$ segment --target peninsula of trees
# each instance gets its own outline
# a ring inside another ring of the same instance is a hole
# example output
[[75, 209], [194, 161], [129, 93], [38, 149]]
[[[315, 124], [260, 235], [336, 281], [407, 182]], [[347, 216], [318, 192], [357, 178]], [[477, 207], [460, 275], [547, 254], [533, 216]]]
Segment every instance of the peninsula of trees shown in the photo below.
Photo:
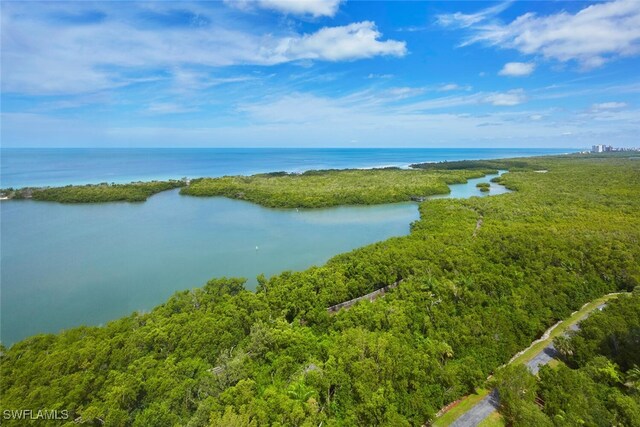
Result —
[[[2, 350], [0, 360], [2, 408], [46, 408], [70, 411], [67, 425], [137, 426], [319, 426], [417, 426], [429, 422], [440, 408], [483, 384], [486, 377], [549, 327], [588, 301], [614, 291], [631, 291], [640, 285], [640, 159], [627, 157], [600, 158], [575, 156], [493, 161], [490, 167], [511, 170], [499, 180], [514, 192], [494, 197], [428, 200], [420, 204], [421, 219], [412, 224], [411, 233], [336, 256], [324, 265], [297, 272], [285, 272], [270, 278], [260, 277], [256, 293], [243, 289], [243, 279], [217, 278], [201, 288], [179, 292], [149, 313], [135, 313], [101, 327], [78, 327], [53, 335], [37, 335]], [[615, 321], [594, 315], [572, 341], [566, 367], [554, 374], [544, 369], [535, 392], [544, 399], [542, 410], [525, 403], [523, 411], [539, 411], [556, 425], [571, 425], [572, 419], [612, 421], [627, 426], [639, 407], [638, 395], [625, 391], [616, 378], [627, 382], [637, 353], [637, 322], [618, 320], [637, 316], [637, 297], [623, 301]], [[254, 178], [241, 189], [247, 193], [256, 188], [303, 185], [304, 177]], [[332, 314], [326, 308], [396, 283], [384, 296]], [[405, 171], [358, 171], [381, 187], [383, 193], [391, 191], [386, 178]], [[578, 397], [563, 395], [583, 386], [590, 387], [586, 403], [578, 400], [574, 410], [562, 405]], [[620, 392], [598, 406], [589, 404], [603, 394], [598, 377]], [[469, 162], [442, 179], [486, 168], [489, 164]], [[615, 342], [629, 354], [636, 355], [626, 360], [606, 349]], [[330, 180], [349, 179], [351, 172], [331, 172]], [[614, 303], [601, 316], [618, 312]], [[512, 420], [521, 419], [517, 402]], [[6, 426], [25, 423], [3, 419]], [[398, 193], [416, 194], [399, 186]], [[406, 176], [422, 176], [415, 170]]]
[[127, 184], [112, 184], [104, 183], [93, 185], [72, 185], [61, 187], [36, 188], [28, 187], [15, 190], [11, 188], [2, 190], [3, 194], [12, 199], [30, 199], [42, 201], [50, 201], [64, 203], [95, 203], [121, 201], [132, 202], [142, 202], [152, 195], [164, 191], [181, 187], [187, 184], [184, 180], [171, 180], [167, 181], [135, 182]]
[[193, 180], [189, 186], [182, 189], [181, 194], [196, 196], [222, 196], [250, 201], [264, 206], [276, 208], [313, 208], [345, 205], [389, 203], [423, 199], [428, 196], [438, 194], [448, 194], [450, 190], [447, 184], [465, 183], [469, 178], [478, 178], [490, 173], [498, 173], [495, 169], [474, 168], [473, 170], [406, 170], [395, 168], [364, 170], [331, 170], [309, 171], [299, 174], [282, 172], [249, 176], [229, 176], [218, 178], [206, 178]]
[[71, 185], [65, 187], [6, 189], [1, 192], [10, 198], [17, 199], [30, 198], [36, 200], [66, 203], [91, 203], [121, 201], [134, 202], [145, 201], [150, 195], [182, 186], [181, 194], [192, 196], [221, 196], [250, 201], [267, 207], [280, 208], [315, 208], [342, 205], [376, 204], [423, 200], [430, 195], [450, 193], [448, 184], [465, 183], [468, 179], [481, 177], [488, 173], [498, 173], [495, 169], [476, 168], [469, 170], [405, 170], [397, 168], [367, 170], [311, 170], [301, 174], [280, 172], [247, 176], [229, 176], [214, 178], [144, 182], [125, 184]]

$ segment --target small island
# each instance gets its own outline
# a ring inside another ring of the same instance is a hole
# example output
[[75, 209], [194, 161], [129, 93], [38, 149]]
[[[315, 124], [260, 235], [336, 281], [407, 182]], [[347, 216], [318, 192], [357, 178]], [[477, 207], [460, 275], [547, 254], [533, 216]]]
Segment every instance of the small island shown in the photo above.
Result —
[[476, 187], [482, 192], [489, 192], [491, 187], [490, 183], [483, 182], [485, 183], [480, 183], [476, 184]]

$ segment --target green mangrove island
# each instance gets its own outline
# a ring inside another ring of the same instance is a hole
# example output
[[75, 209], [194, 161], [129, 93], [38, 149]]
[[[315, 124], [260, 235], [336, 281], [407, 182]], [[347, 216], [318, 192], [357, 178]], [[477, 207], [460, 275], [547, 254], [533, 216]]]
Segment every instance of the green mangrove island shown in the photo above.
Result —
[[278, 208], [314, 208], [344, 205], [367, 205], [411, 201], [420, 201], [429, 196], [439, 194], [449, 194], [448, 184], [466, 183], [468, 179], [479, 178], [498, 171], [494, 169], [475, 168], [470, 170], [407, 170], [395, 168], [364, 170], [313, 170], [298, 174], [294, 173], [278, 172], [248, 176], [226, 176], [218, 178], [207, 178], [144, 182], [124, 184], [70, 185], [64, 187], [5, 189], [0, 193], [11, 199], [29, 199], [67, 203], [91, 203], [121, 201], [140, 202], [159, 192], [182, 187], [180, 194], [194, 196], [219, 196], [250, 201], [267, 207]]
[[488, 183], [479, 183], [475, 185], [480, 191], [485, 192], [489, 192], [490, 190], [490, 184]]
[[465, 183], [468, 179], [481, 177], [490, 173], [497, 173], [496, 169], [475, 168], [471, 170], [437, 170], [429, 171], [386, 168], [365, 170], [332, 170], [308, 171], [300, 174], [281, 172], [248, 176], [229, 176], [218, 178], [206, 178], [193, 180], [188, 187], [181, 189], [181, 194], [196, 196], [222, 196], [250, 201], [267, 207], [282, 208], [314, 208], [344, 205], [389, 203], [423, 199], [428, 196], [438, 194], [446, 194], [450, 192], [448, 184]]
[[[135, 313], [100, 327], [76, 327], [57, 334], [37, 335], [0, 350], [2, 409], [43, 408], [69, 412], [62, 425], [150, 426], [419, 426], [432, 421], [440, 408], [484, 385], [487, 377], [551, 326], [593, 299], [615, 291], [631, 291], [585, 321], [580, 331], [562, 343], [563, 364], [542, 368], [538, 378], [516, 368], [499, 371], [496, 382], [503, 399], [503, 416], [514, 425], [640, 425], [638, 378], [640, 328], [640, 159], [627, 156], [566, 156], [418, 165], [420, 170], [315, 171], [299, 175], [278, 174], [196, 180], [181, 190], [186, 194], [204, 196], [222, 195], [279, 207], [308, 207], [398, 201], [445, 191], [444, 185], [498, 169], [508, 169], [498, 180], [514, 192], [496, 197], [427, 200], [419, 205], [421, 219], [412, 224], [410, 234], [363, 247], [301, 272], [284, 272], [269, 278], [261, 276], [256, 292], [245, 291], [242, 278], [214, 278], [201, 288], [182, 291], [148, 313]], [[326, 308], [387, 287], [385, 294], [330, 313]], [[25, 421], [6, 420], [4, 425], [25, 425]]]
[[50, 201], [62, 203], [97, 203], [118, 201], [135, 202], [142, 202], [152, 195], [164, 191], [181, 187], [187, 184], [185, 180], [170, 180], [166, 181], [137, 182], [126, 184], [111, 184], [107, 183], [83, 185], [72, 185], [61, 187], [35, 188], [30, 187], [19, 189], [8, 188], [1, 191], [2, 195], [10, 199], [30, 199], [42, 201]]

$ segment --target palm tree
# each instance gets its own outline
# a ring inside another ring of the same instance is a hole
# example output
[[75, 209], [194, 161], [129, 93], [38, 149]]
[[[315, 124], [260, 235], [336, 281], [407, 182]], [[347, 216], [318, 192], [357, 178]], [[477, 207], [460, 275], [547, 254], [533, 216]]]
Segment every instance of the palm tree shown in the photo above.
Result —
[[573, 347], [570, 339], [566, 335], [562, 335], [555, 338], [553, 342], [555, 348], [562, 357], [562, 358], [566, 360], [573, 355]]
[[288, 396], [293, 399], [301, 402], [305, 402], [315, 394], [315, 390], [314, 390], [306, 385], [302, 381], [298, 381], [290, 386], [289, 390], [287, 392]]

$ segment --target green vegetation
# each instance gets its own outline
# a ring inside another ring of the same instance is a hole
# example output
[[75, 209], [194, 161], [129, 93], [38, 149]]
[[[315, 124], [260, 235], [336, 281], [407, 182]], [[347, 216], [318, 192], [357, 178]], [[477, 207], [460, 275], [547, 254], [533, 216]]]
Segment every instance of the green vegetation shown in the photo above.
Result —
[[550, 332], [547, 339], [540, 341], [533, 345], [513, 360], [512, 363], [520, 363], [525, 364], [528, 362], [556, 339], [562, 336], [570, 330], [571, 326], [577, 324], [600, 306], [610, 300], [616, 298], [621, 294], [615, 293], [598, 298], [586, 304], [562, 322]]
[[[184, 426], [276, 425], [325, 426], [423, 425], [444, 405], [474, 391], [494, 369], [503, 364], [550, 326], [591, 300], [614, 291], [632, 291], [640, 282], [640, 161], [623, 158], [524, 158], [522, 171], [505, 173], [500, 181], [515, 192], [486, 198], [430, 200], [420, 204], [421, 219], [412, 224], [410, 235], [373, 244], [333, 258], [327, 264], [300, 272], [286, 272], [268, 279], [260, 277], [257, 292], [244, 291], [241, 279], [214, 279], [203, 288], [180, 292], [148, 314], [133, 314], [100, 327], [79, 327], [54, 335], [36, 335], [2, 351], [0, 362], [2, 404], [4, 408], [69, 409], [71, 419], [80, 419], [89, 425]], [[331, 316], [326, 307], [370, 292], [403, 278], [402, 284], [373, 302], [364, 301]], [[602, 347], [576, 344], [572, 363], [589, 363], [588, 349]], [[621, 391], [615, 404], [633, 411], [629, 393]], [[611, 359], [629, 379], [630, 366], [614, 355]], [[618, 338], [619, 349], [638, 342]], [[529, 405], [526, 409], [539, 418], [547, 416]], [[6, 426], [26, 423], [6, 421]], [[550, 393], [543, 398], [555, 403]]]
[[293, 208], [298, 207], [313, 208], [343, 205], [389, 203], [423, 199], [427, 196], [438, 194], [448, 194], [450, 190], [447, 184], [464, 183], [467, 179], [481, 177], [488, 173], [497, 173], [495, 169], [478, 169], [459, 171], [439, 171], [405, 170], [394, 168], [368, 170], [336, 170], [310, 171], [300, 174], [290, 174], [283, 172], [250, 176], [229, 176], [218, 178], [206, 178], [193, 180], [189, 186], [182, 189], [180, 193], [193, 196], [220, 196], [251, 201], [267, 207], [282, 208]]
[[499, 412], [494, 412], [477, 425], [479, 426], [477, 427], [502, 427], [506, 426], [506, 423], [504, 419]]
[[520, 365], [507, 368], [496, 375], [501, 401], [500, 412], [512, 426], [601, 425], [640, 426], [640, 286], [631, 295], [624, 295], [610, 302], [603, 311], [594, 314], [582, 322], [580, 330], [565, 337], [556, 338], [556, 347], [566, 361], [554, 367], [546, 366], [541, 369], [537, 378], [522, 369]]
[[[510, 362], [512, 364], [525, 364], [542, 351], [557, 338], [563, 336], [574, 325], [586, 317], [604, 303], [614, 298], [618, 297], [621, 293], [614, 293], [596, 299], [586, 304], [567, 318], [558, 323], [548, 334], [548, 337], [537, 342], [529, 347]], [[444, 427], [448, 426], [477, 403], [489, 394], [492, 388], [482, 388], [476, 390], [473, 394], [466, 396], [455, 406], [433, 421], [432, 425], [435, 427]], [[487, 425], [504, 425], [504, 421], [501, 416], [494, 416], [485, 420]], [[553, 359], [548, 365], [553, 366], [557, 365], [557, 360]], [[490, 379], [487, 385], [491, 386], [493, 381]]]
[[527, 158], [525, 159], [513, 159], [491, 160], [473, 160], [447, 161], [436, 163], [421, 163], [409, 165], [413, 168], [425, 170], [472, 170], [480, 168], [483, 169], [507, 169], [511, 171], [528, 171], [538, 169], [538, 165], [534, 158]]
[[477, 388], [473, 394], [466, 396], [457, 403], [451, 408], [433, 421], [431, 425], [434, 427], [445, 427], [451, 424], [463, 414], [469, 410], [490, 393], [491, 389], [481, 388]]
[[109, 184], [105, 183], [94, 185], [87, 185], [44, 188], [25, 188], [17, 190], [10, 189], [2, 190], [2, 193], [13, 199], [24, 199], [28, 198], [43, 201], [51, 201], [63, 203], [94, 203], [120, 201], [135, 202], [142, 202], [152, 195], [164, 191], [184, 186], [185, 182], [181, 180], [138, 182], [127, 184]]
[[489, 192], [490, 190], [490, 184], [488, 183], [479, 183], [475, 186], [482, 192]]

